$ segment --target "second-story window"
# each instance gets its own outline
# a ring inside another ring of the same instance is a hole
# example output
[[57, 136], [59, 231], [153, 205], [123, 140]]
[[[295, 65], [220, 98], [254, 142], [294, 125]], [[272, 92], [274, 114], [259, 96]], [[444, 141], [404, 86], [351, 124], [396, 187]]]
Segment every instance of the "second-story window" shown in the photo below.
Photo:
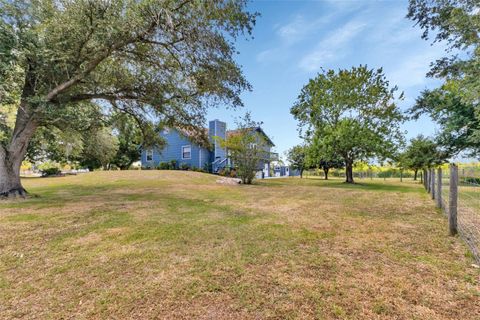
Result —
[[189, 145], [187, 146], [182, 146], [182, 159], [191, 159], [191, 146]]

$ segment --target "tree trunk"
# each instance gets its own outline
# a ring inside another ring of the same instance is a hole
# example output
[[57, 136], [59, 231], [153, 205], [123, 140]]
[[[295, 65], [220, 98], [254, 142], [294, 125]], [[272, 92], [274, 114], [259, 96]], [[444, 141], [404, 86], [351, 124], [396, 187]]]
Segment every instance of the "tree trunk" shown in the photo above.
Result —
[[301, 169], [300, 170], [300, 177], [303, 178], [303, 171], [305, 170]]
[[13, 198], [18, 196], [25, 197], [26, 191], [23, 187], [20, 180], [20, 168], [26, 153], [28, 144], [31, 138], [35, 132], [38, 126], [32, 115], [28, 104], [24, 101], [22, 101], [17, 112], [15, 127], [10, 141], [7, 146], [0, 146], [0, 198]]
[[417, 181], [417, 177], [418, 169], [414, 170], [414, 181]]
[[328, 180], [328, 178], [329, 168], [325, 168], [323, 169], [324, 173], [324, 179], [327, 180]]
[[353, 174], [353, 161], [346, 161], [346, 183], [354, 183]]
[[21, 197], [25, 197], [26, 191], [23, 187], [20, 180], [20, 165], [17, 163], [13, 163], [10, 161], [10, 157], [2, 156], [0, 159], [0, 198], [14, 198], [18, 196]]

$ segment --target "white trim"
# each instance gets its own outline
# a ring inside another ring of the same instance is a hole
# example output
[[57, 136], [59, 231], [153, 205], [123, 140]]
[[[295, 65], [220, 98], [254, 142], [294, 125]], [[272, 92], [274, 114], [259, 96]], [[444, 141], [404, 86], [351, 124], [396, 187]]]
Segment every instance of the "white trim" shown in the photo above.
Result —
[[[192, 159], [192, 149], [191, 145], [185, 145], [181, 147], [181, 156], [182, 160], [187, 160]], [[184, 148], [188, 148], [186, 147], [190, 148], [190, 157], [184, 157]]]

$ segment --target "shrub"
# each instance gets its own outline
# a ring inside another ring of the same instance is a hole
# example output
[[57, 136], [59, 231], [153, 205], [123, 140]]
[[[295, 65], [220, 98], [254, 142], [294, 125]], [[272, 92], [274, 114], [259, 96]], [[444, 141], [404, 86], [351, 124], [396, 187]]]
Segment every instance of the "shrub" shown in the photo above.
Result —
[[170, 168], [170, 163], [165, 162], [161, 162], [157, 168], [157, 169], [164, 170], [169, 170]]
[[464, 180], [459, 182], [462, 184], [480, 184], [480, 178], [474, 177], [466, 177], [462, 179]]
[[177, 169], [177, 161], [175, 160], [171, 160], [170, 163], [169, 169], [173, 170]]
[[46, 168], [41, 170], [42, 174], [43, 177], [59, 175], [61, 172], [61, 170], [59, 168], [55, 167], [49, 167], [51, 168]]
[[187, 163], [184, 163], [180, 164], [180, 169], [183, 170], [188, 170], [190, 169], [190, 165]]

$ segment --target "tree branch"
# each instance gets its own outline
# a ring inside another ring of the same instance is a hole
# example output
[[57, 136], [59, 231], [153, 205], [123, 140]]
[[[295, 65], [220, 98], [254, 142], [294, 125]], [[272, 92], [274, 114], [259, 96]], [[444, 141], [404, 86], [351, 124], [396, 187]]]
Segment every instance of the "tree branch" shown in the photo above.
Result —
[[46, 100], [50, 102], [59, 94], [73, 86], [90, 74], [100, 63], [110, 56], [111, 53], [129, 44], [134, 43], [142, 39], [147, 35], [154, 31], [155, 27], [159, 24], [159, 20], [155, 19], [145, 31], [140, 33], [135, 36], [119, 42], [105, 49], [95, 58], [89, 62], [84, 70], [70, 79], [57, 86], [49, 92], [46, 96]]

